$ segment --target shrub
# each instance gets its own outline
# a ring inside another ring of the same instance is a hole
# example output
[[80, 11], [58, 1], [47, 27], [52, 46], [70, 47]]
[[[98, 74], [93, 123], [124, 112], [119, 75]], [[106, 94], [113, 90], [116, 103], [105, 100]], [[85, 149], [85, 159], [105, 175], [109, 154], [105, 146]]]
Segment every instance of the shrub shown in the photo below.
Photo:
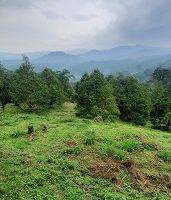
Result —
[[117, 148], [114, 150], [114, 158], [124, 161], [128, 159], [126, 152], [124, 150]]
[[127, 156], [125, 151], [119, 148], [117, 143], [113, 142], [109, 142], [108, 140], [104, 140], [106, 141], [101, 145], [100, 150], [101, 153], [105, 155], [113, 157], [114, 159], [125, 160], [127, 159]]
[[128, 139], [122, 142], [124, 143], [121, 144], [121, 148], [126, 151], [131, 152], [133, 151], [142, 149], [142, 143], [140, 141], [133, 139]]

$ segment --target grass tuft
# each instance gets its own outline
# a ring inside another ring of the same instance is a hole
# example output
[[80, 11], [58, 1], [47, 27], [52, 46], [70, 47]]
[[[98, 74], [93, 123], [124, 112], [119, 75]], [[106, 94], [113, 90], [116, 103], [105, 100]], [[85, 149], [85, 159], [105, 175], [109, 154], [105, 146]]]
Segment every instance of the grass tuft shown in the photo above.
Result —
[[159, 158], [160, 158], [164, 161], [171, 161], [171, 152], [164, 150], [159, 152], [157, 153], [159, 154], [157, 154]]

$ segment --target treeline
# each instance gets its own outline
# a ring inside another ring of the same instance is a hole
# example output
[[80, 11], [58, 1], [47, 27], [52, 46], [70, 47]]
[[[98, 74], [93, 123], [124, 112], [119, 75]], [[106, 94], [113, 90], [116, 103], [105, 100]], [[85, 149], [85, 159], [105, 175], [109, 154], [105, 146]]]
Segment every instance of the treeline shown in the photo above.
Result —
[[76, 112], [77, 116], [88, 118], [94, 118], [102, 120], [113, 120], [117, 118], [140, 125], [145, 125], [150, 122], [153, 128], [164, 130], [169, 130], [171, 114], [171, 69], [157, 68], [153, 73], [150, 80], [144, 84], [139, 81], [135, 78], [131, 76], [125, 76], [121, 75], [117, 76], [111, 75], [105, 76], [98, 70], [94, 70], [91, 74], [85, 73], [77, 83], [73, 84], [70, 83], [70, 78], [72, 77], [69, 71], [65, 70], [61, 71], [54, 71], [49, 68], [45, 68], [41, 73], [36, 73], [32, 65], [27, 57], [23, 57], [23, 62], [19, 68], [13, 72], [11, 72], [0, 66], [0, 99], [3, 110], [4, 110], [6, 104], [11, 103], [23, 109], [28, 109], [33, 112], [35, 110], [40, 109], [44, 109], [45, 106], [51, 108], [52, 108], [54, 104], [61, 106], [65, 101], [71, 101], [76, 103]]
[[19, 68], [13, 72], [5, 70], [1, 64], [0, 69], [0, 99], [3, 110], [4, 110], [6, 104], [10, 103], [14, 103], [14, 105], [18, 106], [23, 109], [33, 111], [37, 109], [41, 109], [46, 106], [50, 108], [55, 104], [62, 105], [64, 101], [69, 101], [72, 93], [73, 93], [73, 89], [70, 83], [70, 79], [71, 75], [69, 71], [65, 70], [56, 72], [49, 68], [45, 68], [41, 73], [36, 73], [33, 67], [28, 58], [24, 56], [23, 58], [23, 62]]
[[153, 73], [150, 81], [144, 84], [140, 82], [135, 78], [131, 76], [122, 76], [124, 75], [116, 76], [111, 75], [106, 78], [99, 70], [95, 70], [90, 74], [85, 73], [82, 77], [80, 81], [76, 85], [75, 96], [75, 100], [77, 104], [77, 115], [89, 118], [93, 118], [99, 116], [104, 120], [109, 119], [111, 120], [117, 117], [123, 120], [128, 122], [132, 122], [139, 125], [145, 125], [149, 122], [151, 122], [153, 128], [158, 129], [165, 130], [169, 130], [170, 125], [171, 111], [171, 70], [161, 68], [157, 68]]

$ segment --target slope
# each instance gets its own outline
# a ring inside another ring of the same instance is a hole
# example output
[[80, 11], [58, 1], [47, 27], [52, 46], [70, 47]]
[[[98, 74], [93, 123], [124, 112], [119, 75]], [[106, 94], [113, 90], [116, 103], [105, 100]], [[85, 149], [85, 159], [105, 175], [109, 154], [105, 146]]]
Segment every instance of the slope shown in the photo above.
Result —
[[[0, 112], [0, 125], [1, 129], [0, 134], [0, 199], [88, 199], [126, 199], [130, 200], [137, 199], [171, 199], [171, 184], [170, 180], [171, 166], [171, 137], [170, 133], [152, 130], [148, 128], [136, 126], [119, 121], [113, 122], [102, 122], [100, 123], [75, 117], [74, 104], [66, 104], [62, 109], [57, 108], [43, 112], [31, 113], [25, 113], [11, 106], [8, 107], [4, 113]], [[28, 140], [27, 128], [30, 123], [35, 127], [35, 136], [33, 141]], [[46, 124], [47, 130], [43, 129]]]

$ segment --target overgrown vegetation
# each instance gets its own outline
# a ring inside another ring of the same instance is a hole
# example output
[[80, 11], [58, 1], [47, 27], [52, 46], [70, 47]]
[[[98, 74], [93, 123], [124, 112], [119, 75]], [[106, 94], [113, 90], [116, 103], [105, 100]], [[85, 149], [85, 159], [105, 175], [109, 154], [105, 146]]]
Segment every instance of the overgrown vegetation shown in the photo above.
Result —
[[[136, 199], [156, 200], [171, 199], [170, 186], [170, 174], [171, 170], [170, 159], [171, 146], [170, 148], [171, 137], [170, 133], [135, 126], [119, 121], [112, 122], [108, 123], [82, 119], [75, 116], [74, 104], [68, 103], [60, 108], [54, 106], [54, 109], [38, 112], [27, 113], [12, 105], [7, 105], [5, 112], [0, 112], [0, 125], [1, 129], [0, 134], [0, 199], [9, 199], [13, 200], [20, 199], [63, 199], [67, 200], [76, 199], [127, 199], [132, 200]], [[34, 140], [29, 141], [27, 130], [29, 124], [33, 125], [35, 132]], [[45, 124], [47, 128], [46, 133], [44, 129]], [[148, 147], [154, 147], [149, 149]]]

